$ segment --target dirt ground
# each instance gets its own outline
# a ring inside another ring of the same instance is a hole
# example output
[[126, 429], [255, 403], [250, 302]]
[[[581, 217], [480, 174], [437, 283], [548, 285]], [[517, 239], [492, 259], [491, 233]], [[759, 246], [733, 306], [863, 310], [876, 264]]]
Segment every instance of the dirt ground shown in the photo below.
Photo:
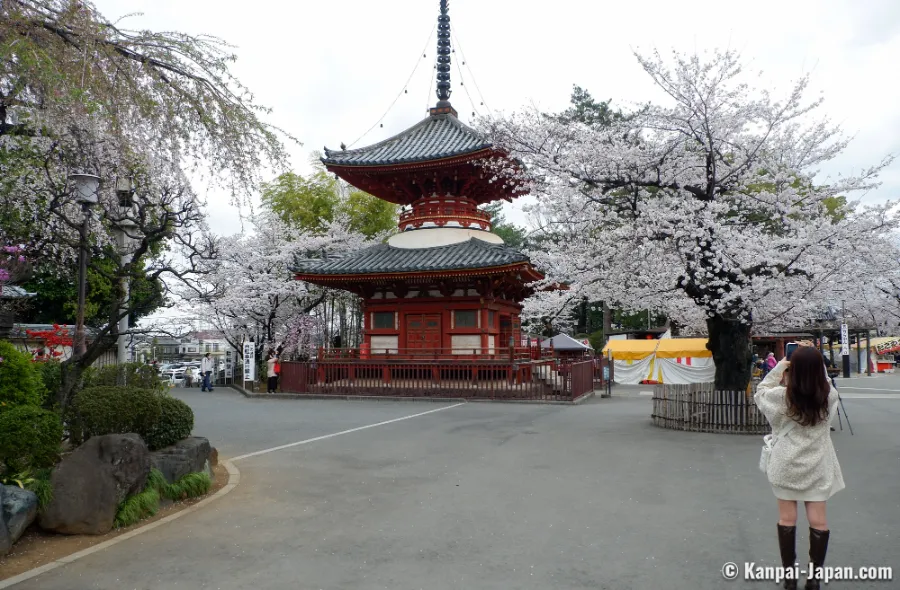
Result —
[[215, 479], [210, 490], [206, 495], [174, 503], [159, 510], [155, 516], [141, 521], [132, 526], [114, 530], [104, 535], [64, 535], [49, 533], [41, 530], [36, 524], [32, 524], [15, 545], [9, 554], [0, 558], [0, 580], [6, 579], [72, 554], [163, 518], [190, 506], [215, 493], [228, 483], [229, 476], [224, 466], [220, 463], [213, 470]]

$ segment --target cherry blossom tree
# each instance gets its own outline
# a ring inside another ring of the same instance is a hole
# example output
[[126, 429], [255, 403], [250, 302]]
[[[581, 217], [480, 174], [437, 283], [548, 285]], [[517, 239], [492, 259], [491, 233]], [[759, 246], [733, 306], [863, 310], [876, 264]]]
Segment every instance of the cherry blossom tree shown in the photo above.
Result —
[[332, 255], [349, 252], [373, 243], [360, 233], [349, 230], [349, 219], [345, 216], [338, 216], [320, 231], [299, 228], [282, 220], [280, 216], [267, 208], [250, 217], [249, 232], [226, 239], [216, 259], [210, 262], [201, 288], [181, 289], [185, 302], [192, 314], [212, 323], [233, 347], [242, 352], [244, 342], [254, 341], [257, 358], [263, 358], [266, 349], [289, 349], [289, 354], [308, 355], [310, 347], [320, 340], [323, 324], [309, 315], [325, 301], [328, 294], [326, 290], [294, 279], [290, 269], [297, 259]]
[[878, 238], [897, 227], [890, 204], [864, 207], [851, 201], [840, 218], [828, 213], [834, 198], [876, 187], [878, 174], [890, 158], [849, 177], [823, 178], [818, 169], [841, 153], [849, 141], [828, 120], [813, 118], [822, 100], [804, 101], [808, 80], [803, 77], [782, 99], [774, 98], [767, 89], [751, 86], [737, 54], [729, 51], [708, 57], [675, 55], [668, 61], [657, 54], [635, 57], [667, 99], [663, 104], [647, 104], [601, 126], [545, 115], [532, 109], [484, 122], [485, 131], [522, 163], [522, 167], [496, 166], [497, 182], [517, 182], [538, 197], [546, 238], [532, 254], [535, 264], [547, 272], [547, 282], [567, 282], [572, 293], [637, 309], [654, 308], [685, 325], [705, 326], [716, 367], [715, 387], [725, 390], [743, 390], [750, 378], [750, 337], [754, 325], [799, 325], [821, 305], [822, 297], [840, 283], [859, 279], [867, 270], [858, 261], [872, 256]]
[[[173, 32], [135, 31], [107, 19], [86, 0], [6, 0], [0, 3], [0, 244], [23, 244], [31, 260], [69, 277], [81, 245], [79, 233], [84, 214], [67, 179], [73, 171], [100, 176], [99, 202], [90, 213], [88, 248], [92, 272], [101, 273], [113, 290], [107, 311], [96, 327], [89, 346], [64, 363], [63, 385], [57, 400], [63, 408], [85, 369], [116, 341], [121, 317], [166, 303], [171, 288], [203, 290], [199, 280], [217, 255], [218, 241], [207, 229], [201, 203], [187, 178], [205, 180], [230, 193], [234, 203], [245, 203], [259, 186], [266, 168], [285, 170], [288, 163], [281, 132], [262, 121], [267, 112], [229, 71], [235, 56], [221, 39]], [[130, 179], [135, 191], [124, 199], [116, 189], [122, 179]], [[151, 285], [144, 298], [134, 291], [126, 297], [125, 284]]]

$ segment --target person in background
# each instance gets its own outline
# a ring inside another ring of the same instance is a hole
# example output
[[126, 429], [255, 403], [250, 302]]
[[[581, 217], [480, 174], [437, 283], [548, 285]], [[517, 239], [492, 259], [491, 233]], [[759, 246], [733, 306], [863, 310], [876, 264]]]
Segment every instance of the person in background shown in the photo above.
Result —
[[764, 369], [767, 374], [769, 372], [776, 367], [778, 361], [775, 357], [774, 353], [770, 352], [767, 356]]
[[201, 372], [203, 379], [201, 386], [201, 391], [208, 391], [212, 393], [213, 389], [210, 377], [213, 370], [213, 362], [210, 357], [210, 353], [206, 353], [201, 362]]
[[[824, 563], [830, 535], [826, 517], [826, 500], [846, 487], [831, 438], [830, 423], [837, 411], [838, 393], [828, 380], [821, 353], [810, 342], [802, 342], [792, 355], [791, 361], [781, 360], [759, 385], [754, 396], [757, 405], [772, 426], [773, 433], [781, 433], [771, 453], [766, 474], [777, 500], [779, 513], [778, 538], [782, 563], [785, 568], [794, 568], [796, 556], [796, 540], [797, 502], [804, 502], [809, 528], [809, 558], [814, 570], [807, 573], [806, 590], [820, 590], [820, 582], [817, 578]], [[797, 580], [784, 580], [783, 589], [797, 589]], [[780, 385], [783, 377], [786, 385]]]
[[267, 386], [267, 393], [276, 394], [278, 377], [277, 367], [278, 363], [278, 357], [274, 350], [270, 350], [267, 359], [267, 375], [268, 379]]
[[187, 388], [191, 388], [193, 384], [194, 373], [193, 372], [193, 368], [189, 366], [185, 369], [184, 374], [185, 385]]

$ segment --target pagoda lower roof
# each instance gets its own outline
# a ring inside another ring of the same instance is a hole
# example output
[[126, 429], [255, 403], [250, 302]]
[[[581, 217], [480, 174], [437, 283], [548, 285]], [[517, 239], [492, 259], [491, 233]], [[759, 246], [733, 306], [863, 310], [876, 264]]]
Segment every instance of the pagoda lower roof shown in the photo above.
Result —
[[482, 270], [504, 267], [526, 266], [535, 276], [529, 278], [534, 281], [541, 276], [531, 268], [529, 257], [516, 250], [501, 244], [493, 244], [474, 238], [466, 241], [448, 245], [425, 248], [400, 248], [385, 244], [376, 245], [339, 258], [297, 260], [291, 269], [299, 278], [320, 276], [375, 275], [406, 273], [429, 273], [451, 271]]
[[433, 114], [411, 128], [373, 145], [356, 149], [337, 151], [325, 148], [325, 158], [321, 159], [327, 166], [386, 166], [444, 159], [470, 154], [491, 148], [492, 144], [488, 142], [474, 130], [464, 124], [452, 114]]

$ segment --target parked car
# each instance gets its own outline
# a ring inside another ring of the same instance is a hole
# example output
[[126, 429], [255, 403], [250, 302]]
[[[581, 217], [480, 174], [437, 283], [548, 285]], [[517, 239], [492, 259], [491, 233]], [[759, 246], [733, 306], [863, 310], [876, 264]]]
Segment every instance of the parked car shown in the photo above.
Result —
[[175, 369], [171, 369], [161, 372], [161, 376], [165, 381], [169, 382], [171, 386], [183, 386], [184, 382], [184, 368], [177, 368]]

